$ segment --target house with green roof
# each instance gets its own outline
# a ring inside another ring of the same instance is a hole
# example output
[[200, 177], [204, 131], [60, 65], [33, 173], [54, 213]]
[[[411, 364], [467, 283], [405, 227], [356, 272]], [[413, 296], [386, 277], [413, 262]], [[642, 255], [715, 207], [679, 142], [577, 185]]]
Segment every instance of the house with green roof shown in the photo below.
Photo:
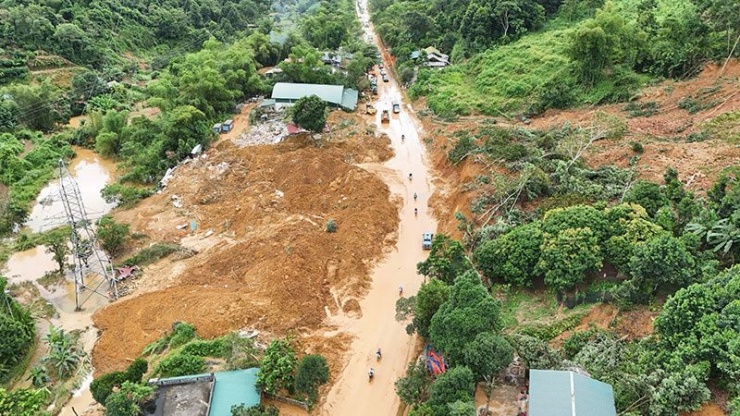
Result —
[[349, 111], [354, 111], [357, 106], [359, 95], [358, 91], [341, 85], [289, 83], [279, 82], [274, 85], [271, 97], [277, 105], [289, 105], [294, 103], [301, 98], [308, 96], [315, 95], [335, 107], [340, 107]]
[[536, 370], [530, 370], [528, 416], [616, 416], [616, 411], [612, 386], [574, 371]]

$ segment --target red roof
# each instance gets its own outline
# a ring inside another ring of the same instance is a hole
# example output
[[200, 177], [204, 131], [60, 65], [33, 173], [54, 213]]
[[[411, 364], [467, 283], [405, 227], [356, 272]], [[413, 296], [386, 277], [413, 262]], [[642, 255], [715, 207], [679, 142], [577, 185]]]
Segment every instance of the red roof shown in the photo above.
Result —
[[291, 135], [306, 132], [306, 130], [302, 128], [291, 123], [287, 123], [287, 130], [289, 135]]

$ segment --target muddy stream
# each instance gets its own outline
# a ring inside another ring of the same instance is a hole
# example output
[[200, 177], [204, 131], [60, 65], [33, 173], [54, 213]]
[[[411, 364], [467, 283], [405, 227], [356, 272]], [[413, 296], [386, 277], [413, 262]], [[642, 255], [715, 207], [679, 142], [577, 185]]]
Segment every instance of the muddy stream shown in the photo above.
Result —
[[[335, 317], [330, 320], [340, 331], [352, 334], [354, 339], [348, 352], [344, 368], [329, 393], [320, 411], [321, 415], [331, 416], [396, 415], [399, 410], [400, 401], [395, 392], [394, 382], [404, 374], [408, 363], [416, 358], [419, 339], [404, 332], [406, 323], [395, 321], [395, 303], [399, 296], [399, 285], [403, 286], [403, 296], [415, 295], [424, 279], [416, 271], [416, 263], [425, 259], [426, 253], [421, 247], [422, 232], [436, 232], [436, 223], [428, 207], [428, 200], [434, 190], [432, 177], [421, 138], [422, 128], [410, 105], [404, 104], [404, 98], [391, 72], [387, 72], [391, 82], [379, 81], [376, 122], [380, 130], [390, 136], [396, 156], [384, 164], [366, 164], [360, 166], [376, 174], [386, 182], [394, 196], [403, 198], [404, 203], [401, 210], [397, 244], [374, 268], [371, 275], [372, 282], [370, 291], [360, 303], [362, 311], [362, 318]], [[402, 104], [401, 113], [391, 115], [390, 123], [382, 124], [380, 118], [381, 110], [390, 109], [394, 101]], [[358, 11], [362, 23], [368, 22], [367, 0], [360, 0]], [[369, 23], [365, 34], [379, 43]], [[368, 371], [372, 366], [375, 371], [374, 381], [368, 382]], [[376, 362], [375, 351], [382, 348], [382, 359]], [[413, 193], [418, 194], [418, 200], [414, 202]], [[418, 208], [418, 216], [414, 212], [414, 208]], [[403, 133], [405, 140], [400, 140]]]
[[[72, 272], [68, 272], [66, 281], [62, 284], [46, 288], [35, 282], [47, 272], [56, 270], [57, 266], [44, 246], [38, 246], [29, 250], [12, 255], [5, 266], [0, 271], [8, 278], [9, 284], [31, 282], [37, 287], [42, 297], [56, 308], [57, 315], [51, 319], [37, 321], [39, 338], [47, 333], [50, 324], [62, 328], [68, 332], [76, 330], [81, 331], [80, 342], [89, 356], [97, 339], [97, 331], [93, 326], [92, 315], [95, 310], [108, 303], [107, 299], [97, 295], [80, 297], [86, 299], [81, 311], [75, 311], [75, 291]], [[105, 202], [100, 194], [101, 189], [113, 180], [114, 164], [101, 158], [90, 150], [75, 147], [77, 155], [69, 165], [69, 170], [77, 182], [89, 219], [96, 219], [110, 211], [114, 205]], [[58, 180], [54, 179], [41, 191], [24, 227], [34, 232], [46, 231], [65, 223], [64, 207], [60, 198]], [[92, 380], [91, 372], [81, 382], [81, 387], [73, 393], [72, 399], [64, 406], [59, 414], [65, 416], [74, 416], [73, 405], [79, 413], [90, 404], [94, 402], [89, 390], [89, 384]], [[46, 352], [46, 346], [40, 341], [30, 365], [36, 364]], [[28, 387], [28, 382], [21, 379], [16, 387]], [[67, 263], [72, 263], [71, 256]]]

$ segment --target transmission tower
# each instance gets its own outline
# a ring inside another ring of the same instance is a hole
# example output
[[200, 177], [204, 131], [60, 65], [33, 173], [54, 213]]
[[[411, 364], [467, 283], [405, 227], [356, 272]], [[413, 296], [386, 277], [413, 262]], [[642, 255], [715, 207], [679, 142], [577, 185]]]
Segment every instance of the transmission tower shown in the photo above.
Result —
[[[75, 268], [74, 272], [76, 309], [80, 311], [82, 306], [94, 293], [114, 301], [118, 296], [115, 275], [111, 260], [98, 244], [95, 231], [87, 215], [78, 185], [65, 165], [64, 161], [59, 159], [59, 190], [66, 214], [66, 219], [70, 229], [70, 238]], [[102, 286], [107, 285], [107, 290]]]

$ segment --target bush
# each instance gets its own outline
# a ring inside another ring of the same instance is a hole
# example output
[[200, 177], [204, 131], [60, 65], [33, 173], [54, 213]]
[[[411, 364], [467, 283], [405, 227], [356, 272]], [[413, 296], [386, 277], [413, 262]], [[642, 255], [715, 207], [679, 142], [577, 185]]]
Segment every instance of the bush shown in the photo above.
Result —
[[644, 152], [644, 148], [642, 144], [638, 142], [634, 141], [630, 142], [630, 149], [636, 153], [642, 153]]
[[329, 381], [329, 369], [327, 365], [326, 360], [322, 355], [306, 355], [301, 360], [298, 366], [295, 382], [295, 390], [300, 393], [303, 393], [307, 395], [311, 403], [315, 403], [317, 399], [318, 387]]
[[125, 208], [129, 208], [135, 205], [140, 200], [152, 195], [154, 193], [153, 189], [144, 187], [136, 187], [128, 186], [116, 183], [107, 185], [102, 189], [101, 193], [105, 201], [109, 203], [116, 203]]
[[184, 322], [175, 322], [173, 326], [173, 332], [169, 338], [169, 344], [170, 348], [175, 348], [184, 344], [196, 337], [196, 331], [194, 326], [188, 323]]
[[173, 377], [198, 374], [204, 371], [205, 367], [205, 359], [202, 357], [197, 357], [192, 355], [179, 353], [169, 356], [160, 362], [157, 368], [156, 373], [163, 377]]
[[123, 261], [123, 264], [131, 266], [136, 265], [143, 266], [152, 263], [173, 253], [182, 248], [179, 245], [170, 243], [157, 243], [149, 247], [142, 249], [133, 256]]
[[227, 341], [224, 337], [211, 340], [196, 340], [189, 343], [182, 349], [181, 353], [201, 357], [216, 357], [223, 358], [227, 356], [230, 349]]
[[326, 224], [326, 232], [331, 233], [335, 233], [337, 230], [337, 224], [334, 219], [329, 219]]
[[146, 360], [138, 357], [127, 369], [125, 372], [115, 371], [94, 379], [90, 386], [90, 389], [93, 397], [98, 403], [105, 404], [108, 397], [112, 392], [114, 386], [120, 386], [127, 381], [134, 383], [140, 383], [143, 376], [148, 371], [148, 364]]
[[127, 224], [116, 223], [111, 216], [105, 216], [98, 221], [97, 234], [101, 242], [102, 247], [109, 253], [113, 255], [117, 254], [123, 247], [129, 238], [130, 236], [130, 226]]

